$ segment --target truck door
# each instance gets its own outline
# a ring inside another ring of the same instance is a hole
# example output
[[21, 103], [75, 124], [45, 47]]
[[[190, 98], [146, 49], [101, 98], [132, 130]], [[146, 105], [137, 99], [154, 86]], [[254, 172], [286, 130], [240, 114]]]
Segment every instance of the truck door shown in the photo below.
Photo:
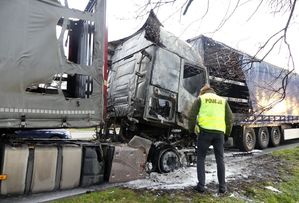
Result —
[[135, 104], [136, 106], [140, 98], [144, 98], [143, 94], [145, 94], [144, 88], [146, 79], [146, 74], [152, 60], [151, 47], [149, 48], [125, 57], [121, 60], [116, 62], [113, 64], [109, 73], [108, 86], [108, 112], [114, 112], [115, 115], [111, 116], [126, 116], [134, 113], [135, 109]]
[[194, 101], [198, 96], [201, 88], [203, 87], [206, 82], [207, 84], [207, 74], [205, 69], [200, 67], [197, 65], [184, 59], [182, 59], [181, 68], [181, 70], [179, 82], [179, 87], [177, 103], [178, 107], [177, 108], [177, 114], [176, 121], [177, 125], [178, 125], [186, 129], [188, 129], [188, 122], [189, 118], [188, 115], [192, 105]]
[[180, 70], [180, 57], [176, 54], [168, 50], [161, 48], [157, 48], [155, 54], [155, 58], [153, 64], [150, 82], [150, 84], [148, 87], [146, 98], [146, 104], [144, 112], [144, 119], [148, 119], [163, 123], [175, 123], [175, 119], [176, 99], [178, 91]]

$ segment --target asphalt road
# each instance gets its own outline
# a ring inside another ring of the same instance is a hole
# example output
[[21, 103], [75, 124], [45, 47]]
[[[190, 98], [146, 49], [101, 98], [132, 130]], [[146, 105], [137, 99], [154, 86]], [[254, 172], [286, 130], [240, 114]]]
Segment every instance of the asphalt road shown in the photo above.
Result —
[[264, 155], [265, 154], [270, 153], [274, 151], [285, 149], [294, 148], [298, 146], [299, 146], [299, 139], [294, 139], [292, 140], [288, 140], [283, 142], [280, 146], [268, 148], [263, 150]]

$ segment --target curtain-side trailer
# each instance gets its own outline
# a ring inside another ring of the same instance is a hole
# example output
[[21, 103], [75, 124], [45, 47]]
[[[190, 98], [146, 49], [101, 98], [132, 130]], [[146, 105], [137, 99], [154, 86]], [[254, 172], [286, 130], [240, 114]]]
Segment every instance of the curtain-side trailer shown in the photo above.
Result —
[[0, 0], [0, 126], [0, 195], [26, 194], [85, 186], [103, 182], [104, 170], [103, 153], [100, 143], [96, 142], [68, 140], [32, 139], [21, 139], [13, 132], [37, 129], [78, 128], [99, 126], [103, 122], [104, 102], [104, 96], [103, 92], [104, 84], [103, 74], [104, 68], [104, 48], [106, 32], [106, 0], [89, 0], [83, 10], [69, 9], [68, 1], [48, 0]]

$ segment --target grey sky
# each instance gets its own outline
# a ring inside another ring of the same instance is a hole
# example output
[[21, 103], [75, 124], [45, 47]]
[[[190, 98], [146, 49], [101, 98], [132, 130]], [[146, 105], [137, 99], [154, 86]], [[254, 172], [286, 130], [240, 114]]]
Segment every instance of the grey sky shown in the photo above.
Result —
[[[227, 18], [239, 0], [217, 0], [209, 1], [209, 12], [202, 18], [206, 12], [208, 0], [202, 1], [194, 0], [186, 15], [182, 17], [180, 6], [186, 0], [177, 0], [175, 4], [171, 4], [155, 11], [159, 19], [167, 30], [184, 39], [192, 38], [198, 35], [203, 34], [249, 54], [254, 55], [261, 45], [274, 33], [281, 29], [285, 25], [288, 15], [279, 13], [274, 15], [269, 9], [269, 5], [265, 4], [250, 18], [261, 0], [240, 0], [241, 6], [236, 10], [234, 14], [219, 30], [215, 32], [221, 23], [223, 19]], [[136, 18], [138, 9], [144, 5], [147, 0], [107, 0], [107, 19], [109, 40], [116, 40], [130, 35], [142, 26], [147, 16]], [[298, 8], [296, 8], [293, 22], [288, 33], [288, 39], [291, 46], [292, 52], [295, 62], [297, 72], [299, 72], [299, 44], [298, 35], [299, 31]], [[288, 67], [288, 55], [286, 51], [286, 47], [283, 42], [264, 60], [278, 66], [284, 67]], [[88, 0], [69, 0], [70, 5], [80, 6]], [[257, 56], [262, 58], [262, 55]]]

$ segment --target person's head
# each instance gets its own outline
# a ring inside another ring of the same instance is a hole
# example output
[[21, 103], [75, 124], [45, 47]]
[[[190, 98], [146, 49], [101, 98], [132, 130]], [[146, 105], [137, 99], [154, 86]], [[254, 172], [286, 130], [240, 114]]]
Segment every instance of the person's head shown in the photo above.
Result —
[[215, 93], [214, 89], [212, 87], [211, 88], [209, 84], [206, 84], [201, 88], [199, 96], [200, 95], [202, 95], [206, 93]]

